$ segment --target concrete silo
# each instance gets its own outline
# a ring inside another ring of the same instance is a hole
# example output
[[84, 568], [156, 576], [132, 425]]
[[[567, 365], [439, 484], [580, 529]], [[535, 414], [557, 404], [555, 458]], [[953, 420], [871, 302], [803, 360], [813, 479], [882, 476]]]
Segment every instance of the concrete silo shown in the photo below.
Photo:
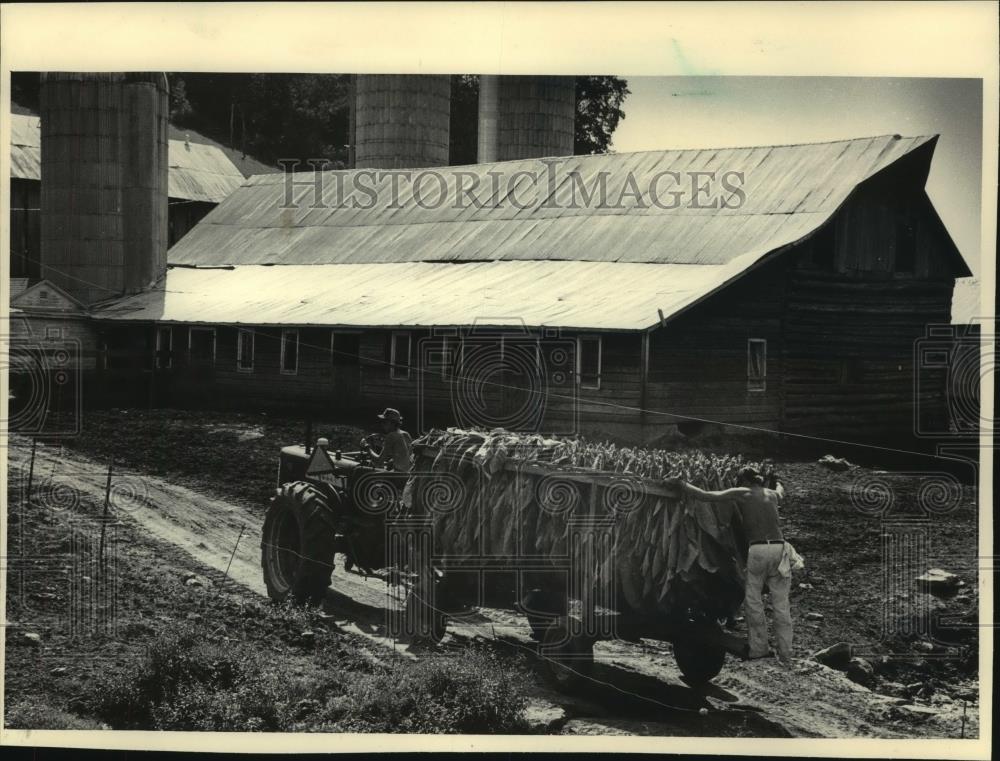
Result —
[[352, 151], [354, 167], [384, 169], [447, 166], [449, 161], [450, 77], [446, 75], [366, 75], [356, 75], [354, 82], [352, 126]]
[[483, 162], [572, 155], [574, 144], [575, 99], [575, 79], [571, 76], [532, 75], [528, 76], [482, 75], [480, 79], [478, 161]]
[[168, 85], [163, 73], [43, 73], [40, 92], [41, 135], [41, 275], [87, 304], [143, 289], [160, 276], [166, 269], [168, 162]]

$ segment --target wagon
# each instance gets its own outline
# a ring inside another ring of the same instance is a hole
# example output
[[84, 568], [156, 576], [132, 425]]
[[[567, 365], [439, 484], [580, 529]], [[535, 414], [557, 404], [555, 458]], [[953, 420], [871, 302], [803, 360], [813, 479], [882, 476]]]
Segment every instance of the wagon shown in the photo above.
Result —
[[525, 618], [550, 676], [563, 688], [587, 678], [593, 664], [594, 645], [603, 639], [637, 640], [642, 637], [671, 642], [678, 667], [689, 684], [707, 683], [721, 671], [727, 653], [743, 654], [745, 642], [725, 631], [719, 622], [732, 615], [742, 601], [744, 548], [737, 511], [730, 505], [699, 505], [685, 502], [661, 482], [631, 475], [544, 462], [544, 458], [503, 455], [484, 457], [483, 434], [439, 433], [414, 442], [415, 468], [409, 475], [374, 468], [361, 453], [341, 454], [320, 446], [288, 446], [281, 451], [277, 488], [265, 520], [261, 546], [265, 581], [271, 598], [317, 602], [325, 595], [338, 552], [361, 569], [393, 567], [408, 583], [406, 599], [390, 625], [396, 636], [434, 641], [444, 637], [449, 620], [474, 606], [507, 607]]
[[[738, 515], [733, 506], [683, 505], [678, 494], [662, 483], [612, 473], [509, 459], [499, 464], [481, 464], [457, 450], [418, 442], [414, 447], [413, 497], [403, 545], [417, 549], [405, 559], [418, 580], [406, 604], [409, 634], [438, 639], [443, 636], [449, 615], [472, 604], [508, 605], [525, 616], [551, 678], [565, 688], [586, 678], [592, 669], [594, 645], [602, 639], [654, 639], [671, 642], [679, 670], [690, 685], [708, 682], [722, 670], [727, 652], [743, 656], [746, 641], [725, 631], [720, 622], [734, 614], [743, 597], [743, 544]], [[659, 589], [649, 591], [647, 581], [628, 578], [651, 550], [649, 542], [632, 542], [627, 524], [641, 521], [648, 536], [666, 534], [645, 528], [658, 520], [664, 525], [674, 522], [674, 536], [703, 541], [687, 571], [667, 577], [653, 560], [649, 573], [659, 570]], [[710, 573], [697, 562], [702, 554], [713, 554]], [[427, 535], [427, 541], [414, 541], [414, 532]]]

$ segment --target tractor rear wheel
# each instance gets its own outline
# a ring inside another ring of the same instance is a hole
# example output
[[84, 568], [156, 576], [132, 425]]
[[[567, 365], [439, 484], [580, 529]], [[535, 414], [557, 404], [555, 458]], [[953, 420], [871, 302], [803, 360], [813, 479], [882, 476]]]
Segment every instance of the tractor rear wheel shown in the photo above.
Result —
[[334, 511], [340, 505], [331, 505], [329, 498], [312, 485], [304, 482], [290, 482], [278, 488], [265, 517], [261, 545], [261, 561], [265, 584], [270, 598], [276, 601], [293, 600], [299, 603], [318, 603], [322, 601], [329, 586], [334, 565], [335, 546]]

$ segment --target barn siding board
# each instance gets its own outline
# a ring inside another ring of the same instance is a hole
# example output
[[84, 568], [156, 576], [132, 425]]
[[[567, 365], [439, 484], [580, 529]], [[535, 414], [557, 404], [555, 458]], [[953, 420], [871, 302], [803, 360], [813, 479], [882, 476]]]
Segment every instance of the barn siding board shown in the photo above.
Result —
[[[848, 203], [836, 220], [836, 269], [825, 271], [803, 266], [789, 267], [787, 297], [783, 318], [784, 361], [782, 429], [790, 432], [845, 438], [849, 440], [908, 436], [912, 431], [916, 409], [938, 417], [944, 412], [944, 376], [924, 375], [931, 383], [918, 398], [914, 391], [917, 372], [913, 359], [916, 342], [926, 334], [928, 324], [948, 325], [954, 281], [947, 257], [948, 243], [937, 226], [929, 222], [931, 209], [925, 194], [904, 196], [896, 203], [881, 202], [864, 191]], [[902, 217], [916, 221], [916, 254], [913, 273], [896, 273], [897, 220]]]

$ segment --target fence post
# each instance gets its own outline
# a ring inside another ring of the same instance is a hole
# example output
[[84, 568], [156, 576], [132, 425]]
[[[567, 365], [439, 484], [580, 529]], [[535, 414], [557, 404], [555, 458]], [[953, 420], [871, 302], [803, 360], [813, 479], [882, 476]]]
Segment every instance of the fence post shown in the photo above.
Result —
[[101, 530], [98, 562], [102, 575], [104, 568], [104, 550], [106, 529], [108, 518], [110, 493], [113, 470], [113, 455], [109, 461], [105, 495], [101, 524]]
[[240, 541], [245, 531], [246, 524], [243, 524], [235, 544], [224, 575], [223, 586], [228, 580], [228, 575]]
[[37, 438], [33, 436], [32, 443], [31, 452], [25, 502], [26, 503], [30, 502], [33, 482], [33, 474], [36, 454]]

